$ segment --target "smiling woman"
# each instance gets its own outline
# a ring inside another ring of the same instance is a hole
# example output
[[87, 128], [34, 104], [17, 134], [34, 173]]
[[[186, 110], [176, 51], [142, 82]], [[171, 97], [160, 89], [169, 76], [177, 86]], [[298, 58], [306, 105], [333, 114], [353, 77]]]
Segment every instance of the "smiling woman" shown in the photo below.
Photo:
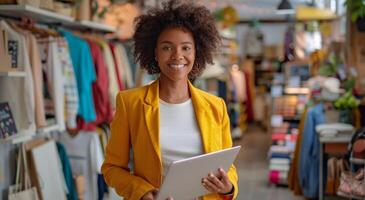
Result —
[[[196, 5], [191, 1], [173, 1], [165, 2], [162, 9], [154, 9], [136, 19], [136, 31], [134, 36], [135, 58], [150, 74], [160, 73], [159, 79], [147, 86], [126, 91], [120, 92], [117, 97], [117, 109], [111, 125], [111, 137], [107, 146], [105, 159], [102, 169], [107, 184], [115, 188], [117, 192], [127, 200], [154, 200], [169, 165], [174, 161], [183, 159], [232, 147], [229, 120], [225, 103], [222, 99], [195, 88], [190, 82], [201, 74], [207, 63], [212, 63], [212, 53], [218, 49], [220, 40], [212, 15], [206, 7]], [[227, 172], [221, 169], [214, 172], [207, 172], [207, 176], [202, 178], [202, 184], [210, 194], [198, 198], [206, 200], [235, 199], [238, 193], [237, 183], [238, 179], [235, 168], [233, 164]], [[134, 160], [133, 174], [128, 167], [130, 149], [132, 149]]]

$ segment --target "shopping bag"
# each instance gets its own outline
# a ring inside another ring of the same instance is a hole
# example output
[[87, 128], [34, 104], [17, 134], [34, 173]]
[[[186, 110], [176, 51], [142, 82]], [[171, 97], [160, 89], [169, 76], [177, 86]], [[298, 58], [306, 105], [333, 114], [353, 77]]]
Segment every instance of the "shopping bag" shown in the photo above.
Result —
[[38, 195], [36, 188], [31, 186], [31, 181], [30, 181], [28, 164], [24, 146], [22, 145], [19, 151], [17, 162], [16, 181], [15, 185], [13, 185], [9, 187], [9, 191], [8, 200], [39, 200]]

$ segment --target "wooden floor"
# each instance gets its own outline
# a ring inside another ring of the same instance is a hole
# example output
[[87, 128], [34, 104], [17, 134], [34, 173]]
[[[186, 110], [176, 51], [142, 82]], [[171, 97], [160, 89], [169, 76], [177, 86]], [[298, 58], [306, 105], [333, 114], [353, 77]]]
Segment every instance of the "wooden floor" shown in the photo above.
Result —
[[305, 198], [296, 196], [286, 187], [279, 187], [268, 184], [268, 164], [267, 153], [271, 143], [270, 139], [270, 135], [258, 126], [254, 125], [251, 125], [241, 139], [234, 141], [234, 145], [242, 145], [242, 148], [237, 158], [235, 163], [239, 177], [239, 194], [237, 199], [242, 200], [301, 200]]

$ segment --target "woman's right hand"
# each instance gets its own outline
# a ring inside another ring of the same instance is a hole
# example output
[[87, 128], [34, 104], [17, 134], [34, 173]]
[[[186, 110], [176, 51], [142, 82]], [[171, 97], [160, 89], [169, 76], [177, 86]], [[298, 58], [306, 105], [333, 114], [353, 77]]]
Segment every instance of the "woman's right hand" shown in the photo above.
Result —
[[[143, 200], [155, 200], [157, 196], [158, 192], [158, 190], [152, 190], [148, 192], [140, 199]], [[172, 200], [174, 199], [170, 197], [165, 200]]]
[[152, 190], [148, 192], [140, 199], [143, 200], [155, 200], [157, 196], [158, 191], [156, 190]]

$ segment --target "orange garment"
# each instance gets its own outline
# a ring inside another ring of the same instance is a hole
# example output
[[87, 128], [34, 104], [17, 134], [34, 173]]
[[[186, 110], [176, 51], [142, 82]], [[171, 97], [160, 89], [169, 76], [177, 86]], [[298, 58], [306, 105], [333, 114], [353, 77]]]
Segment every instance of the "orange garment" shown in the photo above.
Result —
[[[158, 80], [149, 85], [143, 87], [121, 92], [117, 95], [117, 110], [111, 125], [111, 136], [107, 145], [106, 151], [105, 160], [102, 166], [102, 172], [107, 184], [115, 189], [118, 194], [124, 197], [125, 200], [140, 200], [143, 195], [154, 189], [158, 189], [162, 183], [162, 167], [159, 137], [159, 82]], [[232, 143], [228, 114], [224, 100], [195, 88], [189, 81], [189, 89], [202, 139], [204, 152], [207, 153], [216, 151], [231, 147]], [[236, 198], [238, 191], [238, 179], [235, 167], [232, 165], [228, 172], [228, 176], [234, 187], [234, 198]], [[128, 166], [130, 158], [130, 148], [132, 148], [134, 161], [134, 170], [132, 174]], [[221, 195], [215, 194], [203, 196], [203, 200], [215, 200], [222, 199]]]

